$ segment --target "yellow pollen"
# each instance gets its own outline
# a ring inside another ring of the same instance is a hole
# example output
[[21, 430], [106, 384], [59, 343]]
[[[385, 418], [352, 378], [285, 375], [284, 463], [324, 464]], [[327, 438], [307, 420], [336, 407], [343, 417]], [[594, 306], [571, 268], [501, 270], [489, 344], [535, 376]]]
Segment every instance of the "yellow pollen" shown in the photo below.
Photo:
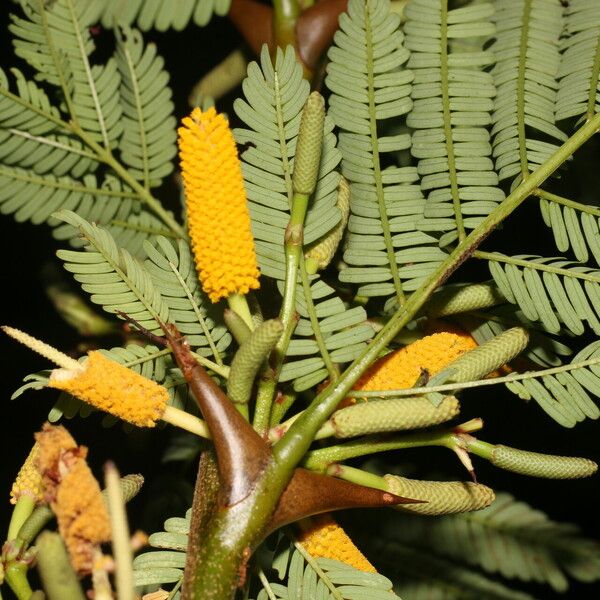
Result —
[[14, 505], [21, 496], [27, 495], [35, 499], [37, 504], [43, 502], [42, 485], [42, 477], [39, 469], [37, 466], [37, 459], [39, 452], [39, 447], [36, 442], [32, 448], [29, 454], [18, 473], [11, 490], [11, 497], [10, 502]]
[[327, 515], [314, 520], [313, 524], [303, 531], [297, 540], [314, 558], [328, 558], [340, 561], [364, 572], [376, 573], [377, 571], [355, 545], [345, 531], [329, 516]]
[[196, 107], [189, 117], [184, 118], [179, 133], [180, 162], [185, 191], [188, 227], [197, 270], [204, 290], [213, 303], [234, 294], [246, 294], [251, 290], [259, 287], [259, 276], [248, 208], [240, 164], [234, 139], [226, 119], [212, 108], [205, 112]]
[[83, 446], [77, 446], [76, 442], [64, 427], [45, 424], [40, 432], [36, 433], [36, 440], [39, 447], [37, 463], [43, 479], [46, 498], [56, 516], [60, 534], [67, 548], [72, 566], [80, 574], [88, 574], [92, 571], [94, 554], [100, 544], [110, 540], [111, 532], [108, 512], [99, 485], [86, 462], [87, 448]]
[[374, 363], [357, 382], [355, 389], [368, 391], [379, 390], [406, 389], [415, 385], [423, 370], [427, 370], [429, 375], [435, 374], [461, 355], [469, 350], [477, 347], [477, 343], [469, 335], [459, 335], [455, 333], [442, 332], [427, 336], [410, 344], [383, 357]]
[[58, 369], [53, 371], [48, 386], [65, 391], [93, 406], [140, 427], [153, 427], [164, 413], [168, 399], [168, 393], [165, 388], [122, 365], [107, 358], [98, 351], [91, 351], [81, 370]]

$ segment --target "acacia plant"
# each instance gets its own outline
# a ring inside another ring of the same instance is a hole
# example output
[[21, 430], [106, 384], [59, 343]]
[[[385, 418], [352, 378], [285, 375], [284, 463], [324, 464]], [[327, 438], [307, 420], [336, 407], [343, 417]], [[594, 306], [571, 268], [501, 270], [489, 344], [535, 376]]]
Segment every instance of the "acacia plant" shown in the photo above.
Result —
[[[21, 221], [48, 225], [62, 246], [56, 256], [83, 292], [61, 306], [64, 319], [95, 340], [80, 361], [9, 325], [3, 330], [61, 368], [30, 375], [15, 395], [46, 387], [62, 390], [48, 420], [101, 410], [133, 427], [155, 427], [160, 421], [187, 432], [187, 455], [199, 462], [193, 504], [186, 515], [172, 515], [134, 560], [123, 503], [140, 489], [141, 479], [106, 466], [106, 504], [77, 443], [62, 425], [40, 424], [32, 450], [12, 488], [13, 511], [2, 555], [2, 593], [28, 598], [79, 599], [92, 588], [96, 599], [321, 599], [530, 598], [517, 584], [531, 580], [565, 592], [569, 577], [584, 583], [600, 579], [600, 546], [571, 525], [556, 522], [506, 492], [494, 491], [475, 475], [482, 460], [514, 473], [514, 492], [521, 476], [562, 479], [593, 476], [598, 466], [588, 458], [539, 454], [534, 433], [525, 449], [512, 447], [510, 429], [499, 440], [486, 439], [482, 419], [519, 407], [489, 409], [500, 385], [530, 404], [522, 409], [567, 428], [599, 416], [600, 373], [600, 210], [578, 178], [587, 177], [577, 153], [600, 129], [600, 3], [596, 0], [273, 0], [272, 5], [252, 0], [13, 0], [9, 26], [15, 65], [0, 71], [0, 211]], [[161, 49], [144, 38], [147, 31], [197, 27], [198, 47], [210, 19], [229, 16], [247, 44], [203, 76], [189, 97], [194, 109], [178, 123]], [[506, 232], [521, 231], [513, 212], [523, 204], [539, 203], [539, 219], [527, 224], [552, 255], [505, 254]], [[452, 481], [429, 462], [407, 462], [401, 449], [447, 447], [464, 466], [464, 481]], [[328, 512], [354, 507], [362, 553]], [[102, 333], [121, 331], [123, 345], [104, 348]], [[99, 24], [109, 32], [101, 53], [94, 47]], [[233, 105], [220, 107], [220, 97], [236, 89]]]

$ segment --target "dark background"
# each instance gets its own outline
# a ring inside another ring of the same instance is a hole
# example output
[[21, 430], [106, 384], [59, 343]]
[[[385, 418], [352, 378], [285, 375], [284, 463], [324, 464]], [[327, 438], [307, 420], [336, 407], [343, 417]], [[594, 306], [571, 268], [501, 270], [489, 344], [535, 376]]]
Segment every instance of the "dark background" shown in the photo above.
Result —
[[[89, 446], [91, 463], [97, 475], [101, 477], [101, 465], [108, 459], [114, 460], [122, 473], [141, 472], [147, 477], [147, 485], [133, 504], [134, 526], [151, 531], [159, 527], [163, 518], [183, 513], [190, 503], [193, 469], [160, 464], [161, 450], [170, 435], [168, 429], [150, 437], [147, 432], [126, 433], [118, 426], [108, 430], [101, 427], [98, 414], [86, 419], [75, 419], [67, 424], [78, 443]], [[59, 265], [52, 253], [60, 247], [53, 239], [48, 228], [16, 223], [11, 217], [0, 216], [0, 234], [2, 323], [21, 328], [65, 351], [76, 351], [80, 341], [76, 333], [60, 320], [45, 294], [42, 273], [48, 262]], [[564, 429], [542, 414], [535, 404], [528, 405], [499, 387], [464, 396], [463, 419], [480, 416], [487, 422], [482, 438], [490, 442], [506, 443], [520, 448], [558, 454], [580, 455], [599, 461], [598, 423], [587, 421], [570, 430]], [[28, 392], [13, 403], [8, 399], [25, 375], [49, 367], [48, 362], [0, 334], [0, 368], [2, 373], [1, 414], [2, 419], [0, 497], [7, 500], [11, 483], [33, 442], [33, 432], [40, 428], [55, 397], [54, 391]], [[551, 518], [578, 523], [589, 537], [600, 539], [600, 527], [597, 516], [600, 491], [597, 477], [580, 481], [535, 480], [500, 471], [474, 456], [479, 481], [506, 491], [548, 513]], [[172, 78], [177, 118], [188, 113], [187, 94], [199, 77], [220, 60], [238, 43], [238, 35], [226, 19], [215, 18], [207, 29], [190, 27], [183, 32], [147, 33], [146, 38], [156, 41]], [[536, 202], [532, 201], [511, 217], [510, 225], [487, 240], [485, 249], [502, 249], [507, 252], [557, 253], [548, 242], [549, 234], [539, 216]], [[402, 458], [458, 479], [466, 476], [449, 452], [438, 449], [402, 453]], [[595, 190], [597, 181], [590, 181], [585, 167], [599, 153], [596, 143], [578, 158], [571, 181], [585, 188]], [[598, 587], [573, 584], [572, 589], [563, 598], [598, 598]], [[1, 67], [14, 65], [8, 36], [3, 34], [0, 38]], [[174, 185], [168, 181], [159, 192], [168, 203], [176, 197]], [[528, 590], [538, 598], [556, 598], [547, 588], [533, 586]], [[8, 505], [4, 499], [0, 504], [1, 524], [9, 521]], [[109, 48], [111, 34], [100, 32], [99, 49]], [[219, 107], [232, 115], [229, 97]], [[6, 14], [0, 14], [1, 31], [6, 32]], [[480, 266], [469, 267], [475, 276], [480, 275]], [[188, 483], [181, 483], [181, 471], [186, 472]], [[585, 172], [584, 179], [577, 179], [578, 171]], [[357, 516], [348, 513], [346, 517], [352, 522]]]

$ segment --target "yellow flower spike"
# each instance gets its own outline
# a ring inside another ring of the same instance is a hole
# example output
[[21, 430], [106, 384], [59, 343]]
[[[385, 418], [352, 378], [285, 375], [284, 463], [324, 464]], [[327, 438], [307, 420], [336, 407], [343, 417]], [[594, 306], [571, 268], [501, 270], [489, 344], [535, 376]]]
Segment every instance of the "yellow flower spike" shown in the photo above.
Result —
[[378, 572], [354, 544], [351, 539], [345, 532], [328, 514], [315, 519], [306, 519], [302, 521], [303, 530], [297, 540], [307, 552], [316, 558], [329, 558], [343, 562], [361, 571], [372, 573]]
[[[377, 361], [368, 369], [355, 385], [353, 389], [366, 391], [404, 389], [412, 387], [420, 377], [424, 368], [431, 375], [435, 374], [464, 353], [478, 346], [470, 335], [447, 332], [440, 332], [420, 339], [405, 347], [388, 354]], [[353, 403], [351, 399], [347, 399], [344, 404]]]
[[210, 438], [210, 433], [205, 422], [195, 416], [167, 404], [168, 394], [166, 388], [95, 351], [89, 352], [87, 361], [80, 363], [49, 345], [17, 329], [7, 326], [1, 326], [4, 332], [33, 350], [48, 358], [62, 368], [52, 371], [48, 386], [70, 393], [87, 403], [133, 424], [143, 427], [153, 427], [159, 419], [205, 438]]
[[185, 190], [188, 226], [197, 269], [204, 290], [212, 302], [235, 295], [243, 295], [259, 287], [259, 276], [248, 208], [240, 164], [234, 139], [225, 117], [211, 108], [206, 113], [195, 107], [190, 116], [183, 119], [183, 126], [178, 130], [179, 136], [180, 161]]
[[41, 432], [37, 433], [35, 437], [39, 446], [38, 465], [43, 477], [45, 495], [56, 517], [60, 534], [67, 548], [72, 566], [80, 575], [92, 572], [94, 551], [102, 543], [110, 540], [111, 532], [108, 511], [99, 486], [86, 462], [87, 448], [83, 446], [77, 446], [76, 442], [64, 427], [45, 424]]
[[50, 387], [65, 391], [101, 410], [105, 411], [140, 427], [153, 427], [162, 416], [167, 406], [168, 394], [166, 388], [140, 375], [134, 371], [106, 357], [96, 350], [89, 353], [88, 357], [79, 370], [57, 369], [52, 372], [49, 383]]
[[15, 505], [21, 496], [29, 496], [37, 503], [43, 502], [42, 485], [42, 481], [41, 474], [37, 466], [37, 459], [39, 451], [39, 447], [36, 442], [32, 448], [29, 454], [18, 473], [11, 490], [11, 494], [10, 503]]
[[18, 535], [21, 528], [25, 522], [35, 509], [36, 505], [44, 503], [42, 476], [37, 464], [39, 448], [35, 443], [18, 473], [12, 486], [10, 494], [10, 500], [11, 504], [15, 505], [11, 516], [7, 536], [8, 541], [14, 540]]

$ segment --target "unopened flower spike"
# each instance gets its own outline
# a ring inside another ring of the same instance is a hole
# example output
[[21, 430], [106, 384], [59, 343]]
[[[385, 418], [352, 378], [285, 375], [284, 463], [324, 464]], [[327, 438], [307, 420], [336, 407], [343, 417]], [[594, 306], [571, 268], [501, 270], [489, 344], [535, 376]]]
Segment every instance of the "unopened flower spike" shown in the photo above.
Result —
[[36, 442], [30, 452], [18, 473], [12, 486], [10, 494], [10, 502], [15, 505], [11, 518], [8, 531], [7, 540], [10, 541], [16, 538], [23, 524], [32, 513], [36, 505], [44, 503], [44, 499], [41, 474], [37, 464], [37, 459], [39, 451], [39, 447]]
[[210, 437], [208, 429], [203, 421], [192, 415], [168, 405], [168, 391], [163, 386], [108, 358], [98, 351], [89, 351], [87, 360], [81, 363], [75, 360], [49, 345], [15, 328], [3, 326], [3, 331], [15, 339], [54, 362], [61, 368], [52, 371], [48, 385], [53, 388], [67, 392], [100, 410], [107, 412], [137, 426], [144, 427], [154, 427], [158, 420], [163, 420], [203, 437]]
[[197, 270], [204, 290], [213, 303], [227, 297], [231, 307], [242, 315], [252, 329], [250, 312], [242, 296], [259, 287], [259, 275], [243, 179], [235, 142], [226, 119], [212, 107], [205, 112], [196, 107], [189, 117], [184, 118], [178, 131], [179, 137], [180, 162], [185, 192], [188, 227]]

